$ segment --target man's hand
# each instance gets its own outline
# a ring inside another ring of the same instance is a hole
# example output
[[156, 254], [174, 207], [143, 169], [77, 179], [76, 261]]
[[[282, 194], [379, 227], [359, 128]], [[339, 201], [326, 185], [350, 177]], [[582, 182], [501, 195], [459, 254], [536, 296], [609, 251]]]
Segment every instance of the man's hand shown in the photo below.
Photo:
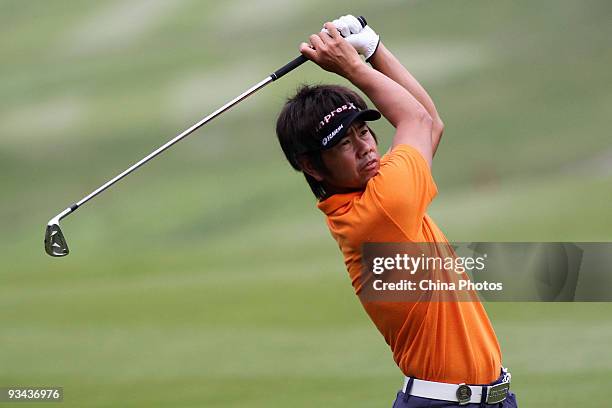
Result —
[[[341, 34], [355, 49], [359, 54], [363, 55], [368, 63], [369, 60], [375, 52], [380, 42], [380, 36], [368, 25], [363, 27], [358, 19], [351, 15], [346, 15], [337, 19], [332, 22], [337, 29]], [[326, 28], [323, 28], [322, 32], [328, 32]]]
[[328, 21], [324, 26], [326, 30], [310, 36], [309, 38], [310, 44], [304, 43], [300, 44], [300, 52], [305, 56], [327, 71], [333, 72], [350, 80], [352, 75], [354, 75], [364, 64], [354, 48], [343, 38], [334, 24]]

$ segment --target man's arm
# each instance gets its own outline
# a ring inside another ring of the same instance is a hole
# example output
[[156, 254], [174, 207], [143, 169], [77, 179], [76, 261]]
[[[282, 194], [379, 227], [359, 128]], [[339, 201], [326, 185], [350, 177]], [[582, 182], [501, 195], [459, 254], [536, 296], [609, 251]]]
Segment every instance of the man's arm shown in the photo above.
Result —
[[444, 130], [444, 125], [431, 98], [426, 91], [420, 84], [390, 51], [380, 42], [377, 49], [369, 60], [373, 68], [382, 73], [405, 88], [409, 92], [418, 100], [427, 111], [431, 117], [433, 122], [432, 127], [432, 156], [436, 151]]
[[315, 34], [310, 37], [310, 46], [303, 42], [300, 47], [300, 52], [326, 70], [333, 72], [344, 77], [350, 81], [368, 96], [382, 114], [397, 129], [391, 145], [406, 144], [411, 145], [420, 152], [430, 167], [432, 156], [432, 118], [422, 104], [405, 88], [384, 74], [370, 67], [362, 61], [353, 47], [342, 37], [333, 24], [328, 22], [324, 27], [329, 31]]
[[376, 32], [369, 26], [362, 27], [360, 20], [351, 15], [345, 15], [333, 21], [334, 24], [351, 45], [362, 55], [371, 63], [373, 68], [377, 70], [401, 85], [417, 99], [425, 108], [433, 119], [432, 142], [432, 147], [434, 155], [437, 148], [444, 129], [443, 121], [440, 118], [433, 102], [425, 90], [388, 49], [380, 42], [380, 38]]

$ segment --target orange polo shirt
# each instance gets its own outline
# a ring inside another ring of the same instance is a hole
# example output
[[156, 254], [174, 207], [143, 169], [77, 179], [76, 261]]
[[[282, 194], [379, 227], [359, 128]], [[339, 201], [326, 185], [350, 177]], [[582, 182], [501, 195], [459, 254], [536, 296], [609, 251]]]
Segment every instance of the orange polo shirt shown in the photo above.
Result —
[[[362, 300], [362, 305], [391, 348], [394, 360], [405, 375], [425, 380], [452, 383], [483, 384], [491, 382], [499, 377], [501, 366], [501, 352], [495, 333], [481, 302], [366, 302]], [[328, 227], [343, 253], [346, 265], [356, 293], [360, 293], [359, 280], [362, 263], [361, 249], [364, 242], [448, 242], [445, 236], [425, 211], [438, 191], [426, 162], [417, 150], [407, 145], [399, 145], [382, 158], [378, 174], [369, 180], [364, 191], [334, 195], [318, 203], [318, 207], [326, 214]]]

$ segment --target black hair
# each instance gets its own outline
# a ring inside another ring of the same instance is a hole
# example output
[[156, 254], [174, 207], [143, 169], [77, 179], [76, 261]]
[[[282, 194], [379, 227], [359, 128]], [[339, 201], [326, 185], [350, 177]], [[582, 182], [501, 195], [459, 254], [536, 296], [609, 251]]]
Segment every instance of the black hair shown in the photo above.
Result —
[[276, 133], [282, 149], [288, 161], [294, 169], [303, 173], [313, 193], [319, 200], [328, 196], [323, 185], [313, 177], [303, 171], [299, 158], [304, 157], [309, 159], [315, 169], [324, 173], [328, 172], [322, 159], [321, 150], [312, 146], [318, 146], [320, 142], [316, 135], [316, 130], [321, 118], [339, 106], [348, 103], [353, 103], [358, 109], [363, 110], [367, 109], [367, 105], [361, 96], [352, 90], [343, 86], [335, 85], [301, 85], [295, 95], [287, 100], [277, 119], [276, 126]]

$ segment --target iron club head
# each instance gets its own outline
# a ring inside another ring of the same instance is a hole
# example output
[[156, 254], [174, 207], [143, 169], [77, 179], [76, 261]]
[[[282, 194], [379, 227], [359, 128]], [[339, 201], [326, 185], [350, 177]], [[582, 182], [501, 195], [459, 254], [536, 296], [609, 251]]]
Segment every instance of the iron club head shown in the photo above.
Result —
[[45, 240], [45, 249], [48, 255], [56, 257], [61, 257], [66, 255], [70, 252], [60, 227], [59, 222], [52, 223], [53, 219], [46, 227]]
[[66, 209], [48, 222], [46, 229], [44, 242], [45, 244], [45, 250], [48, 255], [55, 257], [61, 257], [66, 256], [69, 252], [67, 244], [59, 224], [60, 220], [75, 210], [78, 206], [76, 204]]

